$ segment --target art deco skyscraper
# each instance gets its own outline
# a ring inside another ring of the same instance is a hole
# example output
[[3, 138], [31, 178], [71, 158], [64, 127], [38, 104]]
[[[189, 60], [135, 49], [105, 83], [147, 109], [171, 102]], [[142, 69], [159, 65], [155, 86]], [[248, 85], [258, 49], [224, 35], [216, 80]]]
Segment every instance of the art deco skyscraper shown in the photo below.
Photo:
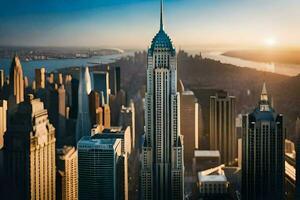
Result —
[[55, 187], [55, 129], [49, 121], [47, 111], [44, 107], [43, 103], [38, 99], [33, 99], [33, 95], [29, 95], [26, 100], [18, 105], [16, 113], [10, 118], [4, 140], [5, 166], [7, 177], [7, 191], [14, 191], [9, 193], [9, 199], [55, 199], [56, 194]]
[[277, 114], [271, 106], [269, 101], [265, 84], [264, 83], [258, 107], [250, 114], [243, 116], [242, 135], [243, 150], [242, 161], [242, 200], [261, 200], [265, 199], [280, 200], [285, 199], [283, 198], [284, 184], [284, 148], [283, 115]]
[[227, 92], [219, 92], [214, 96], [210, 96], [210, 150], [219, 150], [221, 155], [221, 162], [225, 164], [232, 164], [237, 156], [237, 144], [236, 129], [235, 124], [236, 116], [235, 97], [229, 96]]
[[78, 91], [78, 111], [76, 129], [76, 143], [79, 141], [82, 136], [86, 135], [90, 135], [91, 127], [90, 117], [89, 112], [89, 100], [88, 95], [90, 94], [91, 90], [91, 80], [88, 67], [86, 67], [84, 71], [80, 67], [80, 81]]
[[10, 91], [10, 95], [13, 99], [14, 103], [18, 104], [19, 103], [23, 101], [24, 101], [24, 87], [23, 72], [21, 64], [18, 56], [14, 56], [14, 57], [11, 64], [10, 71], [9, 79]]
[[145, 97], [145, 126], [146, 124], [144, 143], [142, 148], [141, 179], [141, 199], [150, 200], [175, 200], [184, 198], [184, 174], [183, 151], [183, 142], [180, 133], [180, 111], [179, 107], [180, 103], [180, 97], [177, 91], [177, 61], [176, 52], [169, 37], [165, 32], [163, 28], [162, 9], [163, 5], [161, 0], [160, 29], [152, 41], [151, 47], [148, 49], [147, 74], [147, 91]]

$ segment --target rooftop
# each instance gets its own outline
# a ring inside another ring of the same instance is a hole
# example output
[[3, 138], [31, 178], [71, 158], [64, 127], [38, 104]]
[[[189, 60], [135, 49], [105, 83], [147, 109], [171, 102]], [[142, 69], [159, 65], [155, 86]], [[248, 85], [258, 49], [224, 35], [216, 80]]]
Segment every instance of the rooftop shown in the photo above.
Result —
[[79, 140], [78, 144], [78, 148], [83, 148], [87, 147], [89, 148], [91, 147], [99, 149], [109, 149], [113, 148], [113, 147], [117, 141], [119, 141], [118, 139], [114, 138], [94, 138], [90, 136], [84, 136]]
[[195, 150], [194, 153], [194, 157], [220, 157], [220, 152], [215, 150], [209, 151], [211, 150]]
[[226, 166], [224, 165], [220, 165], [220, 166], [206, 170], [198, 172], [198, 181], [201, 182], [227, 182], [227, 178], [226, 177], [223, 168]]
[[213, 175], [201, 176], [202, 175], [198, 176], [199, 178], [199, 182], [227, 182], [227, 179], [225, 175]]

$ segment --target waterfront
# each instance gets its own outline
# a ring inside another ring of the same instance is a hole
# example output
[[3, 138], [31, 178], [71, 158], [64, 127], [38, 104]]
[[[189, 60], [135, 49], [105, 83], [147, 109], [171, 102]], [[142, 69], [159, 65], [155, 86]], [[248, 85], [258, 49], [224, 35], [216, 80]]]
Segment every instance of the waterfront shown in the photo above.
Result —
[[[31, 79], [35, 78], [34, 77], [34, 69], [36, 68], [45, 67], [47, 72], [54, 71], [61, 68], [79, 66], [92, 66], [96, 64], [107, 64], [112, 63], [122, 57], [131, 56], [135, 53], [132, 51], [125, 51], [124, 53], [111, 55], [99, 56], [94, 56], [90, 58], [63, 59], [38, 60], [32, 61], [21, 61], [23, 69], [24, 75]], [[260, 71], [266, 71], [280, 74], [284, 75], [293, 76], [300, 74], [300, 65], [294, 64], [270, 63], [258, 62], [222, 55], [225, 52], [221, 51], [204, 51], [201, 53], [204, 58], [212, 59], [227, 64], [231, 64], [240, 67], [245, 67], [252, 68], [256, 69]], [[5, 70], [5, 74], [8, 75], [11, 62], [11, 59], [1, 58], [0, 61], [0, 68]], [[189, 51], [193, 55], [195, 55], [195, 52]]]
[[221, 55], [225, 52], [217, 51], [210, 51], [208, 52], [203, 52], [202, 55], [205, 58], [207, 58], [219, 61], [226, 64], [230, 64], [241, 67], [245, 67], [252, 68], [256, 69], [260, 71], [266, 71], [280, 74], [284, 75], [293, 76], [300, 74], [300, 65], [294, 64], [274, 63], [268, 63], [251, 61], [243, 59]]
[[[68, 67], [81, 66], [92, 66], [96, 64], [107, 64], [112, 63], [120, 58], [133, 55], [133, 52], [129, 51], [119, 54], [108, 55], [102, 56], [96, 56], [89, 58], [64, 59], [55, 59], [45, 60], [25, 61], [21, 61], [21, 62], [23, 69], [24, 76], [28, 76], [27, 77], [32, 80], [34, 77], [34, 69], [37, 68], [45, 67], [46, 71], [49, 72], [54, 71], [57, 69]], [[9, 72], [9, 68], [11, 64], [11, 59], [1, 58], [0, 61], [0, 68], [5, 70], [5, 72], [6, 76], [7, 76]]]

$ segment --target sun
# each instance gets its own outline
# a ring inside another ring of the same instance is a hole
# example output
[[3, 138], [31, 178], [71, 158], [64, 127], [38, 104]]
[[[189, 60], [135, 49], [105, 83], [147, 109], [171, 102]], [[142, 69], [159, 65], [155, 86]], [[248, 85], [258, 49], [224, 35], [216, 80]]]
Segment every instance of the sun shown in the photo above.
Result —
[[264, 40], [264, 44], [267, 46], [274, 46], [278, 43], [276, 38], [274, 37], [269, 37], [265, 39]]

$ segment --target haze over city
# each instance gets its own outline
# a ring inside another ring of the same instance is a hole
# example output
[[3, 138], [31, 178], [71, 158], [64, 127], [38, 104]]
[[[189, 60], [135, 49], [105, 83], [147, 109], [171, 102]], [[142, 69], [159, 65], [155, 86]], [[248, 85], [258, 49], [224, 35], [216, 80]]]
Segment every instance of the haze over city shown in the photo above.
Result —
[[[157, 2], [153, 0], [92, 0], [87, 2], [83, 0], [74, 1], [68, 0], [49, 0], [41, 1], [31, 0], [27, 1], [15, 0], [2, 0], [0, 11], [0, 45], [31, 46], [94, 46], [128, 48], [144, 48], [148, 46], [148, 41], [156, 31], [153, 27], [157, 27], [158, 7]], [[300, 36], [300, 13], [298, 9], [300, 5], [299, 0], [245, 0], [241, 1], [233, 0], [220, 1], [216, 0], [165, 0], [165, 11], [166, 27], [177, 47], [195, 49], [211, 47], [218, 48], [245, 48], [274, 46], [281, 47], [300, 47]]]

